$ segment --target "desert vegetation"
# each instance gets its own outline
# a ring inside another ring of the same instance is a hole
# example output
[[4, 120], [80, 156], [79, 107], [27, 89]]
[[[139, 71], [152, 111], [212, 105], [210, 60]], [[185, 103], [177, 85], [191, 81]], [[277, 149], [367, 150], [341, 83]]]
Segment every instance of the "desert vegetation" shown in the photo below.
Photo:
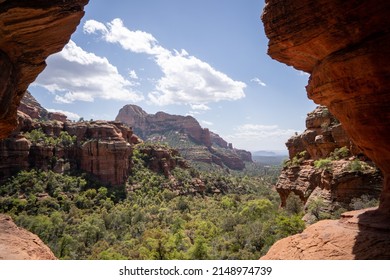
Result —
[[[284, 210], [278, 209], [279, 197], [271, 187], [275, 174], [261, 177], [242, 173], [228, 174], [221, 171], [208, 173], [191, 168], [185, 169], [177, 168], [172, 171], [172, 177], [168, 178], [147, 168], [146, 157], [140, 152], [135, 150], [133, 158], [134, 169], [126, 185], [120, 186], [105, 186], [86, 174], [80, 173], [59, 174], [49, 171], [30, 170], [20, 172], [0, 187], [0, 211], [11, 215], [17, 224], [37, 234], [52, 250], [59, 259], [259, 259], [276, 240], [302, 231], [304, 227], [301, 209], [291, 208]], [[201, 179], [205, 185], [204, 191], [181, 196], [176, 188], [191, 188], [191, 181], [195, 177]]]

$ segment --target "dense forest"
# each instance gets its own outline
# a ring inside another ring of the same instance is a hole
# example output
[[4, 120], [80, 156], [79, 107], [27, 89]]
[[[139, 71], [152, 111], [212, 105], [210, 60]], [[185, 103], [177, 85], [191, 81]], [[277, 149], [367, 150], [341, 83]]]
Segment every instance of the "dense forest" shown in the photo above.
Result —
[[[192, 168], [183, 169], [175, 168], [172, 172], [172, 177], [168, 178], [147, 168], [147, 158], [135, 147], [132, 160], [134, 170], [125, 186], [104, 186], [89, 175], [84, 173], [57, 174], [51, 171], [30, 170], [20, 172], [0, 186], [0, 211], [11, 215], [18, 225], [35, 233], [48, 245], [59, 259], [257, 259], [266, 252], [276, 240], [302, 231], [305, 226], [302, 220], [302, 210], [299, 204], [293, 201], [287, 209], [279, 209], [279, 197], [272, 187], [279, 172], [256, 172], [252, 165], [243, 172], [229, 173], [224, 170], [208, 172]], [[182, 190], [177, 190], [178, 184], [181, 189], [191, 188], [192, 178], [200, 178], [205, 185], [203, 192], [195, 192], [184, 195]]]

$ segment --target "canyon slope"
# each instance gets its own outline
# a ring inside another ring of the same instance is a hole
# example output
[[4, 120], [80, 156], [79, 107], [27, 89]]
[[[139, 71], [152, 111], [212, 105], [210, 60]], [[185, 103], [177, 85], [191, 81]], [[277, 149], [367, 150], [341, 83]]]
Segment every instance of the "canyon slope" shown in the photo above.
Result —
[[298, 196], [306, 209], [309, 207], [310, 203], [321, 201], [321, 211], [332, 213], [341, 209], [353, 210], [350, 205], [353, 199], [357, 199], [364, 195], [367, 200], [378, 199], [382, 188], [383, 180], [380, 172], [369, 158], [365, 156], [359, 148], [355, 146], [346, 133], [339, 121], [323, 106], [318, 106], [314, 111], [308, 114], [306, 121], [306, 129], [302, 134], [291, 137], [286, 144], [288, 148], [290, 159], [285, 164], [276, 186], [281, 199], [281, 206], [285, 208], [287, 199], [292, 194]]
[[[376, 237], [376, 233], [381, 232], [389, 237], [390, 211], [390, 135], [387, 130], [390, 126], [390, 55], [390, 19], [387, 14], [390, 9], [390, 2], [386, 0], [376, 1], [375, 4], [368, 0], [356, 1], [321, 0], [317, 1], [303, 0], [289, 0], [285, 1], [267, 0], [262, 17], [266, 34], [269, 39], [268, 53], [272, 58], [311, 74], [307, 88], [308, 97], [318, 104], [325, 105], [340, 122], [353, 143], [374, 162], [385, 176], [378, 209], [363, 211], [357, 214], [355, 221], [356, 234], [351, 234], [349, 226], [339, 228], [349, 240], [349, 253], [345, 250], [336, 258], [345, 259], [388, 258], [388, 254], [379, 253], [374, 256], [359, 253], [361, 248], [358, 240], [372, 238], [377, 242], [371, 243], [370, 251], [383, 252], [384, 248], [389, 251], [390, 247], [388, 242]], [[270, 253], [263, 258], [276, 258], [297, 259], [306, 258], [305, 249], [299, 245], [312, 240], [312, 249], [318, 253], [311, 258], [321, 259], [333, 257], [324, 253], [324, 245], [316, 235], [310, 234], [314, 224], [301, 234], [284, 240], [283, 244], [290, 247], [285, 250], [286, 254], [277, 255], [282, 249], [271, 248]], [[323, 229], [330, 233], [337, 222]], [[331, 239], [334, 244], [336, 236], [328, 234], [335, 238]]]
[[116, 120], [124, 123], [132, 128], [136, 134], [144, 140], [150, 142], [159, 142], [166, 143], [179, 151], [184, 158], [193, 162], [198, 162], [209, 164], [215, 164], [221, 167], [226, 167], [236, 170], [242, 170], [245, 166], [245, 162], [252, 162], [252, 157], [250, 152], [233, 148], [232, 144], [227, 142], [218, 135], [210, 131], [206, 128], [202, 128], [196, 119], [190, 116], [171, 115], [164, 112], [158, 112], [155, 114], [148, 114], [141, 107], [134, 105], [125, 105], [118, 113]]
[[[89, 0], [74, 0], [64, 1], [60, 0], [48, 1], [37, 0], [31, 1], [15, 0], [13, 1], [1, 1], [0, 6], [0, 106], [0, 139], [7, 137], [18, 126], [17, 108], [29, 84], [33, 82], [38, 75], [46, 66], [45, 59], [50, 55], [61, 50], [69, 40], [84, 14], [84, 7]], [[15, 226], [9, 217], [0, 216], [0, 226], [0, 249], [2, 259], [53, 259], [54, 256], [48, 247], [36, 236]]]
[[131, 172], [131, 165], [132, 145], [140, 143], [140, 139], [133, 134], [132, 130], [121, 123], [105, 121], [79, 122], [68, 121], [65, 116], [59, 113], [49, 113], [27, 92], [19, 107], [18, 116], [18, 126], [9, 137], [0, 141], [0, 182], [14, 175], [19, 171], [34, 168], [42, 170], [52, 170], [58, 173], [74, 170], [80, 170], [89, 173], [102, 182], [114, 186], [124, 184]]

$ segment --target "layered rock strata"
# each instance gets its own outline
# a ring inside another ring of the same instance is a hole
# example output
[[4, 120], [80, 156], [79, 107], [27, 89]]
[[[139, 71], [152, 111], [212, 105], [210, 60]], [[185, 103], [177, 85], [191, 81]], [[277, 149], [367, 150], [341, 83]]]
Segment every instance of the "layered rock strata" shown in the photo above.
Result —
[[147, 146], [139, 148], [139, 150], [144, 156], [147, 160], [146, 164], [149, 169], [157, 173], [163, 173], [166, 178], [172, 178], [171, 171], [177, 167], [183, 168], [184, 169], [189, 168], [188, 163], [180, 156], [178, 151], [170, 148], [164, 147], [165, 148], [160, 147]]
[[[40, 0], [28, 1], [20, 0], [0, 1], [0, 124], [0, 139], [7, 137], [18, 126], [17, 108], [28, 86], [46, 66], [45, 59], [50, 55], [61, 50], [69, 40], [84, 14], [83, 9], [89, 0], [71, 0], [67, 1], [59, 0], [48, 1]], [[0, 259], [56, 259], [50, 250], [37, 236], [15, 226], [9, 217], [0, 216]], [[8, 141], [0, 144], [3, 151], [4, 146], [10, 153], [2, 156], [10, 163], [11, 173], [19, 168], [25, 168], [28, 163], [26, 159], [29, 142], [21, 137], [15, 137], [13, 141]], [[23, 123], [24, 117], [20, 117], [19, 129], [29, 122]], [[21, 166], [17, 166], [17, 161], [22, 161]], [[3, 179], [4, 174], [0, 174], [0, 178]], [[0, 173], [5, 171], [1, 169]]]
[[71, 35], [75, 30], [81, 19], [84, 14], [83, 8], [88, 2], [88, 0], [74, 0], [64, 1], [60, 0], [48, 1], [39, 0], [31, 1], [16, 0], [14, 1], [1, 1], [0, 6], [0, 107], [0, 138], [6, 137], [17, 126], [17, 111], [20, 101], [29, 85], [46, 66], [45, 60], [48, 56], [61, 50], [69, 40]]
[[124, 123], [133, 128], [135, 133], [145, 140], [161, 142], [167, 139], [166, 135], [172, 135], [169, 137], [177, 139], [168, 143], [180, 152], [185, 158], [189, 160], [211, 164], [211, 163], [237, 170], [242, 170], [245, 166], [245, 162], [252, 162], [251, 152], [235, 149], [217, 134], [213, 133], [206, 128], [202, 128], [196, 119], [190, 116], [171, 115], [163, 112], [159, 112], [155, 114], [148, 114], [141, 107], [134, 105], [125, 105], [118, 113], [116, 120]]
[[[302, 134], [291, 137], [286, 144], [288, 148], [290, 159], [283, 169], [276, 185], [276, 189], [280, 195], [282, 207], [286, 206], [287, 199], [291, 193], [297, 195], [306, 207], [310, 202], [319, 198], [324, 202], [324, 210], [332, 212], [342, 208], [352, 210], [349, 205], [353, 199], [366, 195], [369, 199], [378, 199], [382, 188], [383, 180], [380, 172], [370, 160], [353, 143], [337, 119], [323, 106], [318, 106], [314, 111], [308, 114], [306, 121], [306, 129]], [[321, 162], [329, 161], [326, 166], [318, 167]]]
[[[63, 172], [70, 169], [83, 170], [90, 173], [106, 184], [121, 185], [127, 180], [131, 170], [132, 145], [139, 143], [140, 139], [133, 134], [132, 130], [121, 123], [100, 121], [88, 122], [74, 122], [46, 121], [42, 122], [33, 120], [27, 115], [20, 113], [20, 124], [11, 137], [0, 141], [0, 177], [2, 181], [22, 170], [33, 168], [44, 170], [53, 170], [57, 172]], [[34, 131], [42, 131], [44, 139], [36, 139], [26, 138], [26, 134]], [[63, 133], [67, 133], [68, 138], [61, 138]], [[62, 139], [59, 143], [57, 139]]]
[[390, 216], [390, 135], [387, 131], [390, 126], [390, 18], [388, 14], [390, 7], [390, 2], [386, 0], [376, 1], [374, 5], [370, 0], [356, 1], [322, 0], [318, 1], [304, 0], [290, 0], [286, 1], [268, 0], [262, 16], [267, 37], [270, 39], [268, 53], [273, 58], [301, 70], [311, 74], [307, 88], [308, 97], [319, 104], [327, 106], [332, 114], [339, 120], [352, 140], [382, 171], [385, 177], [379, 210]]
[[[303, 234], [284, 239], [275, 244], [264, 258], [291, 259], [328, 259], [335, 255], [328, 250], [340, 248], [343, 259], [388, 259], [390, 250], [388, 225], [390, 224], [390, 135], [387, 131], [390, 125], [390, 18], [387, 14], [390, 10], [390, 2], [386, 0], [373, 1], [365, 0], [344, 1], [334, 0], [289, 0], [285, 1], [267, 0], [262, 17], [269, 43], [268, 54], [274, 59], [311, 74], [307, 88], [308, 97], [318, 104], [325, 105], [334, 116], [340, 121], [353, 143], [380, 168], [384, 176], [384, 182], [378, 209], [354, 217], [354, 231], [347, 227], [353, 223], [348, 221], [340, 230], [339, 221], [327, 221], [312, 225]], [[332, 230], [337, 224], [340, 234], [332, 234]]]

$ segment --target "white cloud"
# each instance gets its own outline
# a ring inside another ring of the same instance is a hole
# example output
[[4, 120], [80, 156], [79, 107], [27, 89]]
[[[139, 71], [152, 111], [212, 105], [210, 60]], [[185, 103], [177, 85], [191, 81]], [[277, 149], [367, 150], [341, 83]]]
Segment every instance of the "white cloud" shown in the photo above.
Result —
[[207, 126], [211, 126], [214, 124], [212, 122], [204, 120], [202, 120], [201, 123]]
[[252, 79], [249, 81], [256, 83], [261, 86], [265, 87], [267, 86], [266, 83], [265, 83], [261, 80], [258, 78], [256, 77]]
[[290, 129], [282, 129], [275, 125], [248, 124], [244, 124], [235, 128], [233, 134], [224, 137], [228, 142], [232, 142], [237, 147], [238, 147], [253, 151], [258, 150], [282, 150], [286, 148], [285, 144], [290, 137], [296, 132], [296, 130]]
[[246, 84], [239, 81], [235, 81], [223, 73], [215, 69], [207, 63], [193, 56], [190, 56], [187, 51], [183, 50], [179, 51], [175, 50], [171, 51], [164, 48], [158, 42], [151, 34], [141, 31], [132, 31], [125, 27], [120, 19], [115, 19], [106, 25], [96, 21], [92, 20], [87, 21], [83, 28], [86, 33], [100, 33], [105, 41], [112, 43], [117, 43], [121, 45], [123, 49], [136, 53], [141, 53], [152, 55], [156, 63], [161, 69], [163, 76], [156, 82], [154, 91], [150, 92], [148, 96], [151, 102], [158, 105], [181, 104], [197, 105], [224, 100], [237, 100], [245, 97], [244, 89]]
[[206, 111], [211, 109], [210, 107], [204, 104], [191, 104], [190, 107], [191, 105], [191, 109], [196, 110]]
[[92, 53], [87, 52], [78, 46], [71, 40], [61, 52], [48, 57], [46, 70], [41, 73], [34, 84], [45, 88], [56, 95], [55, 100], [60, 103], [71, 103], [78, 100], [92, 102], [95, 98], [106, 99], [111, 99], [135, 102], [143, 99], [142, 95], [131, 88], [134, 84], [119, 74], [117, 68], [109, 63], [107, 58], [98, 56]]
[[186, 115], [186, 116], [190, 116], [194, 117], [196, 115], [202, 114], [198, 111], [189, 111]]
[[298, 70], [298, 74], [301, 76], [310, 76], [310, 74], [306, 72], [300, 70], [299, 72]]
[[138, 79], [138, 75], [136, 74], [135, 70], [130, 70], [129, 72], [129, 76], [132, 80], [133, 79], [137, 80]]
[[98, 31], [104, 34], [106, 34], [109, 32], [104, 24], [94, 20], [89, 20], [84, 24], [83, 28], [84, 32], [89, 34], [94, 33], [95, 33]]
[[94, 20], [89, 20], [84, 24], [83, 28], [84, 32], [90, 34], [94, 34], [101, 33], [105, 41], [112, 43], [119, 43], [123, 49], [128, 50], [132, 52], [139, 53], [144, 53], [154, 55], [159, 54], [165, 50], [160, 46], [158, 44], [157, 40], [149, 33], [137, 30], [138, 31], [132, 31], [126, 28], [123, 24], [121, 19], [117, 18], [112, 21], [105, 26], [104, 24]]
[[77, 114], [72, 112], [62, 110], [54, 109], [47, 109], [47, 111], [52, 112], [58, 112], [66, 115], [68, 119], [75, 120], [81, 119], [79, 118], [81, 117]]

